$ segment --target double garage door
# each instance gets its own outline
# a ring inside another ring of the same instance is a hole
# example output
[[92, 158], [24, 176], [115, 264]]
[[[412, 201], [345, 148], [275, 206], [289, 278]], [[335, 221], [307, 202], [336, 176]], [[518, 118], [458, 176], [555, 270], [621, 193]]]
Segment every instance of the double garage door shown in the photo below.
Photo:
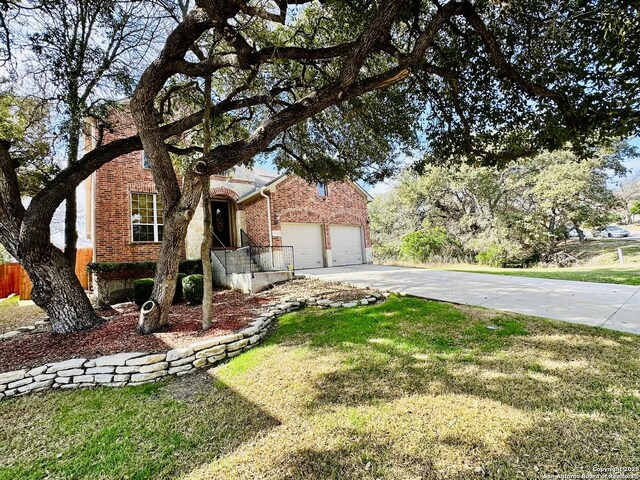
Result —
[[[320, 268], [325, 266], [324, 257], [324, 232], [321, 224], [301, 223], [282, 223], [282, 245], [294, 247], [294, 263], [296, 269]], [[332, 258], [332, 266], [359, 264], [364, 263], [362, 235], [361, 226], [334, 224], [329, 226], [330, 231]]]

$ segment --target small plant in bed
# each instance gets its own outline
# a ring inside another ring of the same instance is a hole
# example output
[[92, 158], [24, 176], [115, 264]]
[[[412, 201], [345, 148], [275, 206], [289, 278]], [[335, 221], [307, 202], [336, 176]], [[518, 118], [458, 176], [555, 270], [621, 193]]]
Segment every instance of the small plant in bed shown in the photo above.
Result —
[[182, 281], [182, 286], [184, 297], [188, 302], [194, 304], [198, 304], [202, 302], [203, 296], [203, 276], [199, 274], [195, 274], [186, 276]]
[[[134, 301], [140, 308], [151, 296], [154, 284], [154, 280], [151, 278], [146, 278], [142, 279], [134, 280], [133, 285], [134, 297]], [[182, 280], [187, 276], [183, 273], [179, 273], [177, 277], [176, 289], [174, 294], [173, 303], [176, 304], [184, 299]]]

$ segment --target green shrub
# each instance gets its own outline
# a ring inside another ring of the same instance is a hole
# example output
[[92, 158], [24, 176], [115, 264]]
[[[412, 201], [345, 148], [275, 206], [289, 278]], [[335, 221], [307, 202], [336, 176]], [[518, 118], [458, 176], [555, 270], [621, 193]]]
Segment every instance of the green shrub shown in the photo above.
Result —
[[420, 262], [427, 262], [433, 256], [441, 254], [449, 242], [446, 230], [441, 227], [434, 227], [412, 232], [405, 236], [402, 241], [401, 252], [404, 257]]
[[185, 277], [182, 281], [182, 283], [184, 298], [191, 303], [201, 303], [203, 298], [203, 276], [200, 274], [193, 274]]
[[491, 243], [483, 250], [477, 253], [476, 259], [479, 264], [495, 267], [502, 267], [510, 262], [509, 253], [505, 247], [497, 243]]
[[[124, 279], [131, 278], [135, 278], [135, 275], [143, 274], [148, 275], [154, 273], [156, 266], [156, 262], [99, 262], [89, 263], [86, 268], [89, 272], [96, 273], [110, 273], [112, 278], [120, 278]], [[179, 272], [188, 275], [202, 273], [202, 264], [200, 259], [194, 260], [182, 260], [179, 265]]]
[[151, 278], [145, 278], [143, 279], [134, 280], [133, 284], [133, 288], [134, 302], [140, 307], [150, 298], [153, 288], [154, 284], [154, 280]]
[[178, 273], [177, 278], [176, 287], [173, 299], [174, 304], [179, 302], [183, 300], [184, 299], [183, 286], [183, 280], [186, 276], [186, 274], [182, 273]]

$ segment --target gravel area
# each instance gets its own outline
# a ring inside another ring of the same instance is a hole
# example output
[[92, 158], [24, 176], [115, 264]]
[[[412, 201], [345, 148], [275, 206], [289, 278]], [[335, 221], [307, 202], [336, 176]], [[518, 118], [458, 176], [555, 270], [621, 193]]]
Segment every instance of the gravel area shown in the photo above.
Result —
[[375, 293], [380, 293], [378, 290], [351, 286], [342, 283], [332, 282], [309, 278], [296, 279], [280, 284], [269, 290], [261, 292], [256, 296], [267, 298], [273, 301], [279, 302], [291, 298], [317, 297], [340, 302], [347, 302], [368, 297]]

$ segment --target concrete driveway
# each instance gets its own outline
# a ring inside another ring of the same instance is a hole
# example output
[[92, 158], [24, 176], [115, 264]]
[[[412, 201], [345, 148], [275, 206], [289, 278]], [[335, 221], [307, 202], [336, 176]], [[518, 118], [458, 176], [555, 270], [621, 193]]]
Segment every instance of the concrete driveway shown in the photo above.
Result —
[[431, 299], [461, 304], [478, 306], [571, 322], [640, 334], [640, 287], [619, 285], [482, 274], [372, 265], [359, 265], [355, 266], [302, 270], [300, 274], [326, 280], [337, 281]]

